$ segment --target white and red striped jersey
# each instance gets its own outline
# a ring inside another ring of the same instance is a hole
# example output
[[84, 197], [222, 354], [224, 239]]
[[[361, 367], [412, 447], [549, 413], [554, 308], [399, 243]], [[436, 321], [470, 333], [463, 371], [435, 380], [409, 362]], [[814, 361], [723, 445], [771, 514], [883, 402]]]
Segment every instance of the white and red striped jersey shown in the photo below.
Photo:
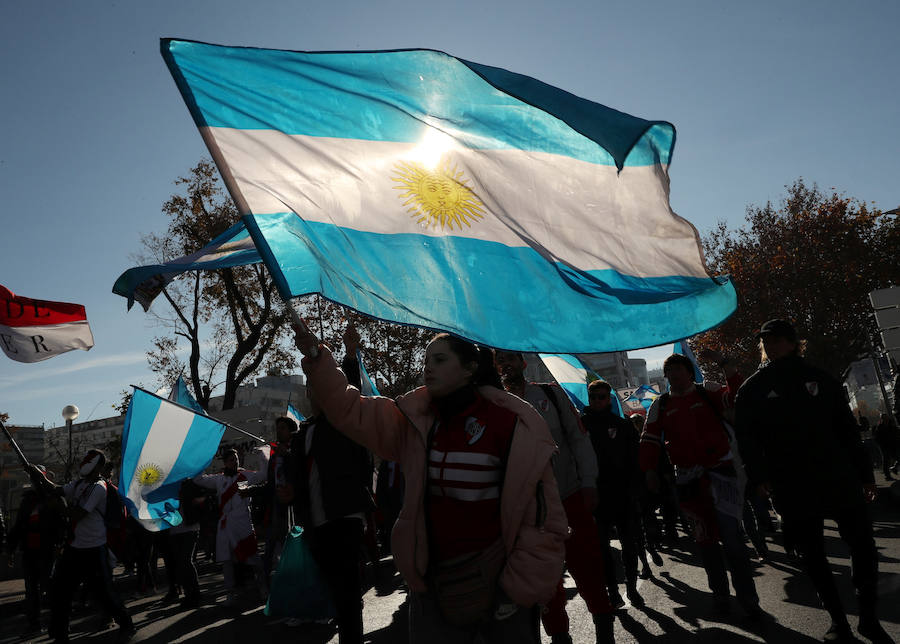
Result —
[[437, 422], [428, 456], [428, 516], [433, 554], [437, 562], [486, 548], [500, 537], [500, 497], [506, 462], [518, 417], [512, 412], [497, 406], [476, 394], [474, 400], [458, 412]]

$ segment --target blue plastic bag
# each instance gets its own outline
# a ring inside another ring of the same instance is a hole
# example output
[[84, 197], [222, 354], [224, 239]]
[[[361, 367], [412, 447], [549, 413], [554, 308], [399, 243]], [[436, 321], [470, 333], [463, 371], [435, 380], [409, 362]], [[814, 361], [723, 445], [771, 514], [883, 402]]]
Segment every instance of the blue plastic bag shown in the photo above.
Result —
[[312, 621], [328, 619], [336, 616], [336, 610], [330, 594], [303, 536], [303, 528], [295, 525], [287, 536], [278, 567], [271, 583], [269, 596], [265, 611], [266, 616], [292, 618]]

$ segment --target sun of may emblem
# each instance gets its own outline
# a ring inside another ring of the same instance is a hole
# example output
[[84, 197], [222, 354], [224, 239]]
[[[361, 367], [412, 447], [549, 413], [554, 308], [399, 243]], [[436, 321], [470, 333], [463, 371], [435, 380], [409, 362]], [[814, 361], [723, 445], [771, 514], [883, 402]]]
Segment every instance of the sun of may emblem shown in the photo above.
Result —
[[138, 483], [142, 486], [149, 486], [159, 482], [162, 477], [161, 469], [156, 465], [152, 463], [148, 463], [140, 466], [137, 471], [137, 475]]
[[401, 161], [396, 163], [394, 167], [397, 175], [391, 178], [396, 184], [394, 188], [401, 191], [400, 198], [405, 200], [403, 205], [409, 207], [408, 211], [418, 222], [429, 226], [453, 229], [456, 225], [461, 231], [463, 225], [468, 226], [484, 217], [484, 205], [466, 184], [463, 172], [443, 158], [434, 169], [429, 169], [421, 163]]

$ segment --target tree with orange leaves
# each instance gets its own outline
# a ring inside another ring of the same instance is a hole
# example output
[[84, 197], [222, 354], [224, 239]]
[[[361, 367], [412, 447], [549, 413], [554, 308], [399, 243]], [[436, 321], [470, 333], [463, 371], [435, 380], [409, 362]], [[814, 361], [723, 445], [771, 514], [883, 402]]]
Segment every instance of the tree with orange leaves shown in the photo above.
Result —
[[774, 318], [789, 319], [807, 341], [806, 354], [812, 363], [839, 377], [850, 363], [868, 351], [870, 339], [877, 336], [867, 295], [871, 290], [900, 284], [900, 262], [896, 259], [900, 243], [900, 224], [897, 216], [869, 207], [865, 202], [834, 192], [828, 194], [800, 179], [787, 187], [787, 196], [777, 209], [771, 204], [748, 207], [745, 227], [730, 230], [723, 221], [703, 239], [709, 268], [715, 274], [730, 274], [738, 292], [737, 312], [720, 326], [691, 340], [696, 354], [703, 349], [715, 349], [733, 358], [745, 374], [754, 372], [759, 356], [754, 333], [764, 321]]

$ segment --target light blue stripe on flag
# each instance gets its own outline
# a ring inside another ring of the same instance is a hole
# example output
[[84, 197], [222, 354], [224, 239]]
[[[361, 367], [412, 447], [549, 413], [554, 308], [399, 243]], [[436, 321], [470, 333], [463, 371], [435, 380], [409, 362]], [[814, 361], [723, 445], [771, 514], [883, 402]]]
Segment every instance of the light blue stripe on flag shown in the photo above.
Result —
[[649, 385], [641, 385], [625, 400], [630, 401], [638, 401], [645, 410], [649, 410], [652, 403], [661, 393]]
[[[432, 237], [416, 234], [381, 235], [315, 222], [305, 222], [293, 213], [247, 218], [248, 224], [264, 241], [258, 246], [281, 292], [293, 295], [320, 291], [325, 297], [377, 318], [418, 326], [443, 329], [492, 347], [533, 351], [557, 348], [576, 353], [625, 350], [661, 344], [680, 334], [684, 326], [705, 327], [714, 311], [725, 317], [733, 303], [722, 299], [723, 289], [708, 278], [684, 277], [636, 278], [612, 270], [578, 271], [560, 263], [548, 262], [531, 248], [509, 247], [501, 243], [460, 237]], [[595, 332], [598, 325], [604, 328], [602, 335]]]
[[375, 384], [370, 377], [365, 367], [362, 355], [359, 349], [357, 349], [357, 359], [359, 364], [361, 380], [361, 394], [365, 396], [381, 396]]
[[638, 119], [525, 76], [429, 50], [345, 53], [316, 53], [228, 47], [163, 39], [161, 51], [215, 159], [260, 254], [285, 299], [314, 292], [376, 318], [449, 331], [487, 345], [511, 350], [574, 353], [623, 350], [662, 344], [709, 329], [724, 320], [736, 308], [736, 293], [727, 279], [713, 280], [706, 271], [696, 229], [670, 209], [668, 170], [676, 135], [670, 123]]
[[181, 375], [179, 375], [170, 393], [169, 400], [177, 403], [182, 406], [187, 407], [206, 416], [207, 413], [190, 393], [186, 383]]
[[261, 259], [243, 223], [238, 222], [201, 249], [191, 254], [160, 264], [137, 267], [126, 270], [116, 281], [112, 292], [128, 299], [128, 310], [137, 300], [145, 310], [149, 310], [153, 300], [169, 282], [184, 272], [194, 270], [212, 270], [258, 263]]
[[[578, 411], [581, 412], [589, 405], [587, 384], [595, 380], [606, 381], [583, 363], [577, 356], [566, 354], [549, 354], [541, 353], [539, 356], [554, 378], [567, 394]], [[618, 395], [615, 389], [610, 385], [610, 396], [613, 413], [624, 418], [624, 412]]]
[[299, 426], [300, 423], [306, 419], [292, 404], [288, 403], [286, 411], [286, 417], [293, 419], [295, 423]]
[[671, 123], [641, 119], [576, 96], [532, 78], [506, 70], [466, 61], [435, 50], [414, 50], [359, 52], [303, 52], [222, 46], [166, 39], [161, 41], [161, 52], [199, 126], [247, 130], [264, 129], [321, 137], [416, 143], [428, 129], [430, 117], [446, 125], [465, 124], [458, 134], [468, 148], [480, 149], [524, 149], [546, 152], [614, 166], [668, 164], [676, 134]]
[[169, 401], [139, 389], [135, 389], [125, 419], [122, 444], [122, 461], [119, 479], [119, 489], [130, 514], [149, 530], [158, 531], [181, 523], [178, 497], [181, 482], [202, 472], [212, 461], [226, 426], [211, 418], [193, 412]]

